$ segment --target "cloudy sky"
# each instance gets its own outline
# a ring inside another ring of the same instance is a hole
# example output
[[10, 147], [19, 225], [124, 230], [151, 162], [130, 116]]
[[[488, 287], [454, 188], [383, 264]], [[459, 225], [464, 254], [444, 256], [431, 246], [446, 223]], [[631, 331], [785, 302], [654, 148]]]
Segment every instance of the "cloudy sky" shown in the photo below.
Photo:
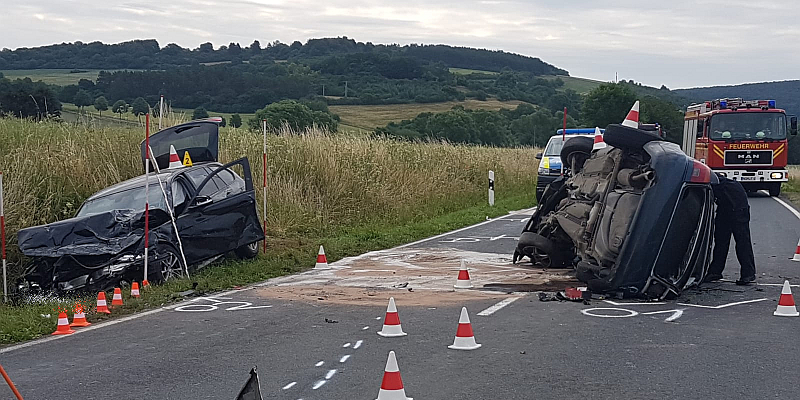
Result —
[[364, 42], [446, 44], [504, 50], [536, 57], [569, 71], [571, 75], [609, 81], [618, 73], [621, 79], [633, 79], [648, 85], [676, 88], [800, 78], [797, 66], [800, 62], [800, 0], [753, 1], [664, 0], [402, 0], [191, 0], [99, 2], [95, 0], [24, 0], [5, 3], [0, 18], [0, 48], [30, 47], [77, 40], [88, 42], [97, 40], [108, 43], [154, 37], [163, 46], [172, 42], [192, 49], [209, 40], [217, 47], [234, 41], [246, 47], [256, 38], [263, 44], [276, 40], [287, 43], [311, 38], [345, 36]]

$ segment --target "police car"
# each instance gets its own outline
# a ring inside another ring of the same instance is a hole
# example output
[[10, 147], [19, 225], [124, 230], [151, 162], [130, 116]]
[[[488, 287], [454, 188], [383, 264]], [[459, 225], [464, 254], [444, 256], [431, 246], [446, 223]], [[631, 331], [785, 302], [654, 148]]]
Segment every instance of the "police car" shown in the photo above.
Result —
[[[551, 137], [548, 142], [543, 153], [537, 153], [536, 158], [540, 160], [538, 171], [536, 194], [537, 203], [539, 202], [544, 191], [548, 184], [549, 184], [560, 176], [562, 172], [562, 163], [560, 157], [560, 152], [565, 141], [575, 137], [583, 136], [585, 137], [594, 138], [595, 128], [578, 128], [574, 129], [566, 129], [566, 132], [562, 129], [557, 130], [557, 134]], [[600, 129], [601, 133], [605, 130]]]

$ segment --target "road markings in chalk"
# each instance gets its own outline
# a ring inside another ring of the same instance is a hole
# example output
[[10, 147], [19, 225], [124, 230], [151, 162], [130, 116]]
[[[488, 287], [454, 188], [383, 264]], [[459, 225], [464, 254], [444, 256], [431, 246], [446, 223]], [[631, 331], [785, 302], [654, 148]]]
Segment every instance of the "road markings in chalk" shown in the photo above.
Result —
[[341, 347], [346, 348], [347, 348], [351, 346], [351, 343], [349, 342], [347, 343], [346, 343]]
[[477, 315], [482, 316], [488, 316], [492, 314], [514, 302], [522, 298], [521, 297], [515, 297], [507, 298], [497, 303], [478, 313]]
[[364, 340], [358, 340], [353, 347], [353, 349], [357, 349], [362, 345], [363, 341]]
[[352, 355], [346, 355], [342, 357], [339, 361], [341, 363], [343, 363], [347, 361], [351, 356]]
[[286, 385], [281, 389], [283, 390], [287, 390], [295, 386], [298, 383], [295, 381], [292, 382]]
[[368, 330], [369, 328], [369, 326], [365, 326], [361, 329], [364, 330]]
[[320, 380], [316, 382], [312, 387], [313, 390], [317, 390], [318, 389], [327, 383], [327, 380]]
[[320, 361], [314, 365], [317, 367], [321, 367], [320, 366], [324, 365], [324, 361]]
[[754, 303], [764, 301], [769, 299], [766, 298], [759, 299], [749, 300], [731, 303], [715, 306], [709, 306], [696, 304], [682, 303], [676, 303], [679, 305], [699, 308], [712, 309], [721, 309], [729, 307], [738, 305]]

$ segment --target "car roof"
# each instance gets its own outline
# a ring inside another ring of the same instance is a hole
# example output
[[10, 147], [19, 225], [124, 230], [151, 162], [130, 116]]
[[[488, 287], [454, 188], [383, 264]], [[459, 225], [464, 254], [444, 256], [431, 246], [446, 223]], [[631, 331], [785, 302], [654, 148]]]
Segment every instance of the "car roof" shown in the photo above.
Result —
[[[145, 176], [144, 174], [141, 175], [108, 187], [97, 192], [88, 198], [87, 200], [103, 197], [107, 195], [120, 192], [134, 188], [144, 186]], [[161, 170], [160, 174], [151, 173], [150, 184], [157, 183], [156, 175], [161, 178], [162, 181], [169, 181], [175, 176], [183, 172], [194, 169], [198, 169], [207, 166], [218, 166], [222, 164], [216, 162], [206, 162], [202, 163], [196, 163], [189, 167]]]

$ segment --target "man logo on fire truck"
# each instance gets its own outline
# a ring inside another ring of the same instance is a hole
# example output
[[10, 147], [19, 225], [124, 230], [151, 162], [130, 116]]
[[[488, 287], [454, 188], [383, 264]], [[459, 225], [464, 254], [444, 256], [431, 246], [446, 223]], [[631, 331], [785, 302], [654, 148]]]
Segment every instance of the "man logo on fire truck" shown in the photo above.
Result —
[[787, 160], [787, 130], [793, 135], [797, 135], [797, 117], [791, 116], [787, 122], [785, 110], [776, 108], [775, 100], [758, 100], [744, 101], [739, 98], [729, 99], [725, 98], [691, 105], [687, 109], [684, 120], [683, 151], [688, 155], [706, 164], [714, 171], [741, 183], [747, 191], [767, 189], [772, 197], [780, 194], [781, 184], [788, 181]]

